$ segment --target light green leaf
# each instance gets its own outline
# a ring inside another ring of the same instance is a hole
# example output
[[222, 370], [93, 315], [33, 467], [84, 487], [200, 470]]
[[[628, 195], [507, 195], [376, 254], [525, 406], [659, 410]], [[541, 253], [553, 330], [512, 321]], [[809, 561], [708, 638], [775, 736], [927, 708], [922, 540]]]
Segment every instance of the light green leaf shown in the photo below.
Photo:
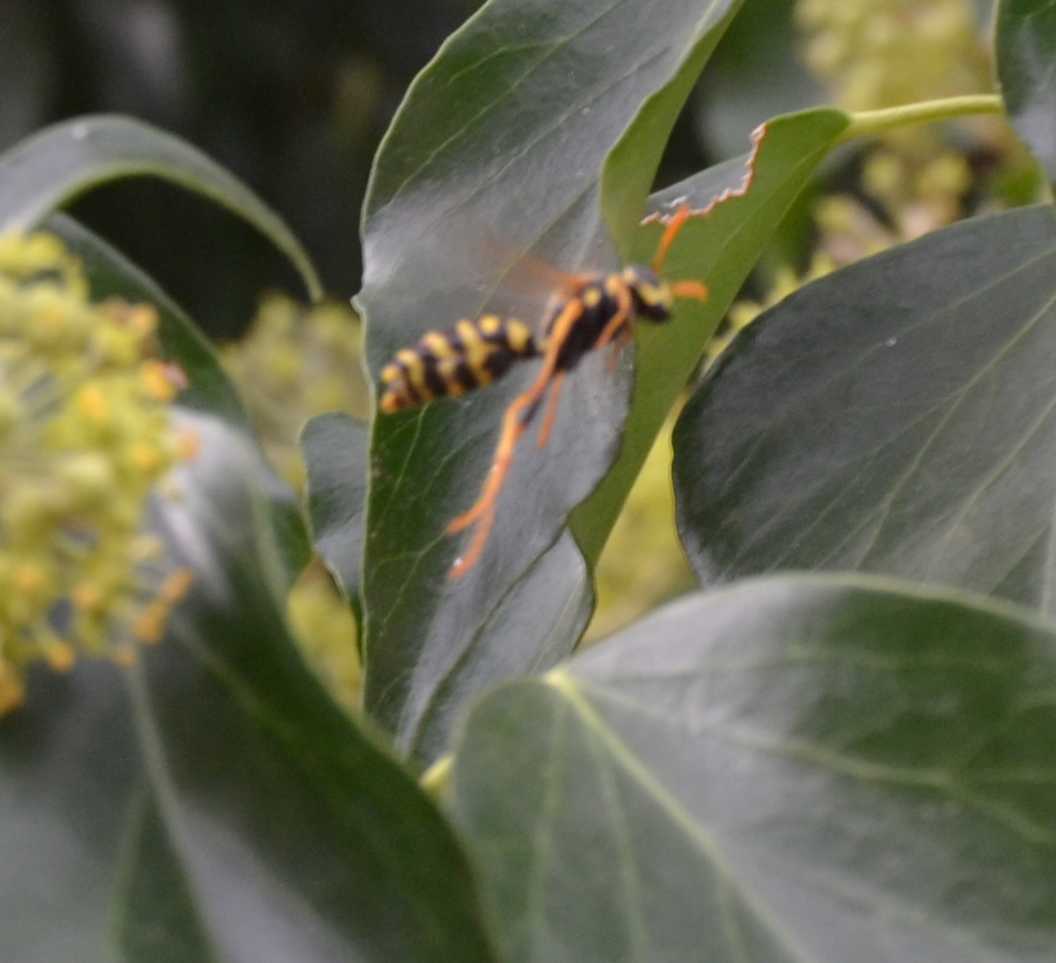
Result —
[[[573, 514], [572, 529], [591, 564], [596, 561], [632, 485], [666, 417], [699, 362], [706, 345], [782, 219], [824, 156], [848, 124], [848, 115], [836, 110], [821, 109], [776, 118], [755, 132], [756, 149], [744, 158], [726, 162], [661, 192], [649, 201], [652, 212], [669, 211], [672, 205], [685, 202], [708, 214], [688, 221], [670, 255], [665, 272], [672, 278], [706, 279], [712, 293], [707, 305], [685, 302], [671, 324], [639, 329], [632, 410], [624, 426], [618, 461], [594, 493]], [[656, 248], [661, 228], [655, 222], [637, 232], [633, 259], [648, 262]]]

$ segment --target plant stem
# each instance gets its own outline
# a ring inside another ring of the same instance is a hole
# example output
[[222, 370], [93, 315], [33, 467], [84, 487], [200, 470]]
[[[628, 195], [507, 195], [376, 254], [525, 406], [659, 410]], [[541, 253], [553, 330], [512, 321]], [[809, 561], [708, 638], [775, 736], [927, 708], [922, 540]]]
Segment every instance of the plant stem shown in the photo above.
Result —
[[838, 139], [838, 143], [861, 137], [874, 136], [884, 131], [914, 124], [945, 120], [960, 116], [979, 114], [1000, 114], [1004, 112], [1004, 102], [998, 94], [987, 94], [955, 97], [914, 103], [886, 109], [858, 112], [851, 115], [851, 122]]
[[450, 781], [450, 777], [453, 761], [453, 757], [449, 754], [438, 758], [420, 778], [420, 784], [427, 793], [435, 798], [440, 798], [445, 791]]

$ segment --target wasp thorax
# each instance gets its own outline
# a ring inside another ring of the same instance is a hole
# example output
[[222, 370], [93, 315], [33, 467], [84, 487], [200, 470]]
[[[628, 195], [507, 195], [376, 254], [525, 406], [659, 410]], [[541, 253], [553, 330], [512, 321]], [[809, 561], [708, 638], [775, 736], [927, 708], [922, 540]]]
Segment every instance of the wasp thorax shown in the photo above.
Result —
[[641, 265], [629, 265], [622, 271], [622, 278], [630, 290], [635, 301], [635, 314], [643, 319], [661, 322], [670, 319], [673, 302], [673, 294], [670, 285], [665, 281], [652, 269]]

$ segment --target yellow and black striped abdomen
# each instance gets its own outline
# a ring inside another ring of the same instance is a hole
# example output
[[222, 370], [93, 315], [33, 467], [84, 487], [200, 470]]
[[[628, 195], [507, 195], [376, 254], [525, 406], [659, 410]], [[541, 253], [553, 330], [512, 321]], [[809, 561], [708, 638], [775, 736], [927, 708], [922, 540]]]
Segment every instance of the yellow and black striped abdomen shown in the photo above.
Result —
[[402, 349], [380, 374], [382, 388], [379, 405], [383, 412], [390, 413], [421, 405], [439, 397], [460, 395], [491, 382], [502, 376], [516, 360], [538, 356], [538, 350], [530, 329], [522, 322], [515, 319], [501, 319], [494, 315], [485, 315], [475, 320], [462, 320], [445, 332], [428, 331], [413, 348]]

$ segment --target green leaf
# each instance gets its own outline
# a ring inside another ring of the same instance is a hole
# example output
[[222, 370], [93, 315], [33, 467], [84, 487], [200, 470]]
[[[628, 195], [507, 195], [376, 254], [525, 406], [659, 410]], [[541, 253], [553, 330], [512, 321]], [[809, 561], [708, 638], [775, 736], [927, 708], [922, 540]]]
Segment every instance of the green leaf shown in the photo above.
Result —
[[321, 286], [308, 256], [280, 217], [243, 183], [197, 149], [178, 138], [142, 122], [117, 115], [87, 115], [53, 125], [15, 145], [0, 156], [0, 230], [26, 231], [36, 227], [51, 213], [98, 186], [130, 177], [150, 176], [162, 179], [210, 199], [253, 225], [290, 259], [301, 275], [313, 299], [321, 294]]
[[804, 288], [752, 323], [693, 397], [675, 430], [675, 474], [681, 533], [691, 561], [702, 579], [723, 579], [779, 568], [852, 568], [949, 583], [1052, 610], [1056, 482], [1051, 469], [1056, 452], [1051, 358], [1056, 350], [1056, 215], [1047, 205], [966, 222], [865, 261]]
[[196, 923], [216, 959], [488, 961], [492, 959], [466, 861], [443, 818], [413, 780], [366, 731], [354, 724], [332, 701], [304, 663], [284, 624], [276, 547], [259, 538], [253, 520], [268, 495], [259, 489], [259, 452], [220, 423], [198, 419], [203, 453], [173, 481], [178, 497], [164, 505], [160, 524], [200, 578], [190, 598], [178, 608], [168, 643], [148, 653], [130, 679], [136, 721], [161, 824], [151, 830], [168, 841], [171, 886], [150, 908], [140, 896], [136, 910], [163, 921], [192, 893]]
[[111, 897], [118, 884], [126, 823], [140, 777], [138, 753], [129, 720], [128, 707], [117, 668], [106, 664], [85, 664], [71, 674], [59, 676], [44, 670], [29, 673], [27, 705], [0, 720], [0, 904], [4, 921], [0, 929], [0, 959], [22, 963], [110, 963], [116, 958], [108, 947]]
[[123, 958], [131, 960], [149, 960], [153, 963], [203, 963], [217, 959], [210, 953], [208, 936], [204, 931], [187, 879], [182, 873], [178, 858], [154, 799], [144, 792], [136, 808], [128, 817], [127, 839], [123, 859], [120, 888], [115, 894], [115, 902], [120, 907], [115, 924], [116, 940]]
[[1047, 0], [1000, 0], [997, 6], [995, 43], [995, 56], [998, 75], [1009, 116], [1017, 131], [1046, 169], [1050, 180], [1056, 179], [1056, 75], [1053, 71], [1053, 63], [1056, 56], [1056, 8]]
[[1056, 764], [1056, 634], [1019, 610], [864, 577], [791, 577], [758, 580], [684, 599], [539, 680], [507, 684], [479, 702], [462, 732], [455, 760], [453, 806], [478, 863], [508, 961], [549, 963], [630, 960], [873, 963], [914, 960], [1001, 963], [1050, 960], [1056, 937]]
[[[536, 258], [567, 271], [616, 264], [601, 218], [601, 175], [607, 154], [621, 142], [620, 182], [607, 182], [605, 215], [611, 223], [634, 224], [681, 101], [738, 4], [736, 0], [648, 2], [616, 5], [592, 0], [528, 7], [516, 0], [493, 0], [453, 36], [413, 85], [379, 152], [364, 212], [365, 278], [359, 304], [367, 318], [368, 361], [374, 374], [400, 348], [414, 343], [422, 333], [489, 310], [539, 320], [550, 288], [530, 283]], [[445, 535], [446, 525], [475, 500], [489, 468], [502, 411], [536, 370], [514, 371], [502, 384], [462, 400], [443, 400], [416, 412], [378, 418], [374, 428], [365, 556], [366, 704], [406, 749], [428, 758], [444, 747], [451, 717], [464, 697], [496, 679], [545, 666], [571, 651], [592, 604], [587, 573], [563, 527], [570, 510], [590, 493], [613, 459], [627, 405], [629, 369], [614, 377], [597, 356], [584, 361], [566, 387], [554, 436], [544, 453], [526, 436], [504, 493], [494, 532], [482, 562], [457, 584], [447, 578], [464, 540]]]
[[259, 450], [221, 421], [196, 415], [191, 421], [203, 441], [200, 455], [170, 479], [170, 497], [157, 503], [156, 522], [196, 579], [191, 595], [179, 605], [165, 643], [145, 651], [123, 687], [113, 665], [82, 665], [69, 677], [34, 674], [27, 707], [0, 721], [0, 896], [6, 923], [0, 930], [0, 959], [29, 963], [180, 960], [417, 961], [493, 961], [468, 863], [447, 823], [410, 776], [373, 737], [338, 709], [303, 661], [283, 622], [283, 572], [268, 527], [253, 522], [276, 498]]
[[[820, 109], [774, 119], [756, 132], [756, 150], [744, 158], [726, 162], [665, 190], [651, 199], [649, 208], [656, 213], [684, 200], [709, 214], [686, 222], [664, 270], [672, 278], [705, 278], [712, 292], [706, 305], [685, 302], [672, 322], [664, 326], [639, 328], [633, 405], [624, 427], [618, 461], [590, 498], [574, 512], [572, 529], [590, 564], [596, 561], [634, 481], [666, 417], [699, 362], [705, 346], [785, 214], [831, 146], [847, 126], [850, 118], [840, 111]], [[660, 237], [660, 224], [653, 223], [637, 232], [633, 259], [642, 262], [650, 260]]]
[[358, 623], [361, 618], [360, 592], [362, 577], [363, 517], [366, 496], [368, 461], [368, 434], [366, 425], [347, 415], [332, 413], [312, 418], [302, 430], [300, 445], [307, 473], [307, 504], [315, 548], [355, 613]]

